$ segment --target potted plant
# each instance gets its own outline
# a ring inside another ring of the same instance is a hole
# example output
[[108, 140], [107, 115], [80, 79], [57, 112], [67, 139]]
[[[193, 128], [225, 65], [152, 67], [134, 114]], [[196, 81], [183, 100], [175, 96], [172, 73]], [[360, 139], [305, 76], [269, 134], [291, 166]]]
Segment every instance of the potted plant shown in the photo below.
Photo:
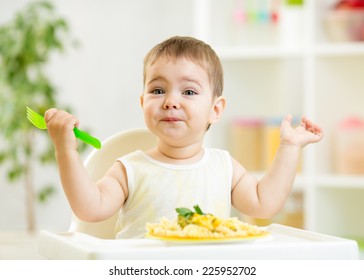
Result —
[[[70, 43], [69, 29], [65, 20], [56, 13], [52, 4], [48, 2], [31, 2], [23, 9], [17, 13], [13, 19], [0, 27], [0, 137], [2, 145], [0, 147], [0, 165], [5, 166], [8, 181], [12, 182], [22, 179], [24, 184], [26, 197], [27, 228], [30, 232], [35, 230], [36, 226], [34, 208], [36, 197], [36, 191], [34, 187], [34, 165], [55, 162], [53, 146], [47, 134], [41, 131], [37, 131], [26, 119], [26, 105], [43, 114], [48, 107], [61, 107], [57, 100], [57, 93], [55, 87], [47, 76], [44, 68], [49, 60], [51, 54], [63, 51], [66, 43]], [[42, 187], [38, 193], [38, 199], [43, 201], [54, 192], [54, 187], [49, 185]], [[62, 107], [70, 111], [70, 108]], [[42, 136], [46, 139], [38, 139]], [[36, 144], [42, 142], [41, 146]]]

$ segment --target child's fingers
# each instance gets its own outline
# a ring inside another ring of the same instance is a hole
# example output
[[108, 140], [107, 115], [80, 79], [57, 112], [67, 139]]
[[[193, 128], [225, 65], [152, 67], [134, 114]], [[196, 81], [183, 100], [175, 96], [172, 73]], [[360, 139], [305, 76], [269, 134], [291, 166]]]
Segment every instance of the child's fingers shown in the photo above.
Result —
[[74, 126], [78, 126], [79, 122], [79, 121], [76, 117], [72, 115], [67, 112], [63, 111], [58, 111], [55, 116], [58, 120], [60, 123], [64, 124], [68, 124], [73, 126], [72, 129]]
[[316, 124], [311, 122], [310, 120], [307, 124], [307, 129], [311, 132], [317, 134], [321, 133], [322, 132], [322, 128]]
[[79, 120], [74, 116], [65, 111], [59, 110], [53, 108], [48, 110], [47, 110], [45, 114], [46, 121], [48, 126], [62, 128], [69, 130], [73, 129], [74, 127], [78, 127], [79, 123]]
[[302, 124], [306, 129], [307, 130], [313, 133], [318, 132], [316, 131], [321, 131], [320, 127], [305, 117], [303, 117], [302, 120]]
[[307, 130], [311, 132], [313, 135], [314, 133], [314, 142], [316, 142], [320, 141], [323, 137], [323, 131], [321, 127], [316, 124], [315, 124], [311, 122], [310, 123], [309, 128]]
[[323, 137], [323, 132], [322, 128], [318, 125], [309, 120], [308, 118], [304, 117], [303, 116], [301, 123], [301, 124], [305, 129], [305, 130], [310, 132], [315, 135], [314, 136], [312, 140], [314, 141], [312, 142], [317, 142], [321, 140]]
[[49, 109], [45, 112], [44, 117], [46, 122], [49, 122], [52, 118], [57, 112], [58, 110], [56, 108], [53, 108]]

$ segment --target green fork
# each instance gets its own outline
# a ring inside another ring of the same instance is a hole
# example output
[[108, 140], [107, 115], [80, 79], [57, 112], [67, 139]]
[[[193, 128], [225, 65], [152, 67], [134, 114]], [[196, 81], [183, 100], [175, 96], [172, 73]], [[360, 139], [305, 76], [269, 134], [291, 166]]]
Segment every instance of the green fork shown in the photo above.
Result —
[[[73, 131], [76, 137], [86, 143], [91, 145], [96, 148], [99, 149], [101, 148], [101, 143], [98, 139], [93, 137], [87, 133], [83, 131], [82, 131], [75, 127]], [[40, 129], [47, 129], [45, 119], [39, 114], [31, 109], [31, 108], [27, 107], [27, 119], [35, 126]]]

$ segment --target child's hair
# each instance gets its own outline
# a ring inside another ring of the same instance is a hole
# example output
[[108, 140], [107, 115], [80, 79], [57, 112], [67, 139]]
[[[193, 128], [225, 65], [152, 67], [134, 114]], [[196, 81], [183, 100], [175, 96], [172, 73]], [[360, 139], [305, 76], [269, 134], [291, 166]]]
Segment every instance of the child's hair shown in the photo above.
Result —
[[145, 86], [147, 68], [152, 65], [161, 58], [185, 58], [190, 60], [195, 63], [199, 64], [207, 73], [212, 87], [214, 96], [218, 97], [222, 95], [223, 87], [223, 69], [220, 61], [214, 50], [207, 44], [200, 40], [190, 37], [186, 37], [174, 36], [158, 44], [148, 52], [144, 60], [143, 82]]

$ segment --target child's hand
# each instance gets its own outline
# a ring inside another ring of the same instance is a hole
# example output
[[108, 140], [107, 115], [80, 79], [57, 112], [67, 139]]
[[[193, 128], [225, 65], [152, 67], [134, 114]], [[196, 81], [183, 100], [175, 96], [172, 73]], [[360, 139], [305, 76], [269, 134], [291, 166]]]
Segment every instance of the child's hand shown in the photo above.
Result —
[[78, 127], [79, 123], [78, 119], [72, 115], [64, 111], [53, 108], [46, 111], [44, 115], [47, 127], [48, 132], [51, 138], [54, 143], [56, 151], [77, 150], [77, 143], [76, 138], [73, 131], [74, 127]]
[[301, 148], [307, 145], [307, 144], [319, 142], [323, 137], [323, 130], [317, 125], [313, 123], [305, 117], [302, 118], [300, 125], [295, 128], [291, 126], [292, 119], [292, 115], [286, 115], [282, 121], [280, 130], [281, 140], [281, 144], [286, 145], [292, 145]]

